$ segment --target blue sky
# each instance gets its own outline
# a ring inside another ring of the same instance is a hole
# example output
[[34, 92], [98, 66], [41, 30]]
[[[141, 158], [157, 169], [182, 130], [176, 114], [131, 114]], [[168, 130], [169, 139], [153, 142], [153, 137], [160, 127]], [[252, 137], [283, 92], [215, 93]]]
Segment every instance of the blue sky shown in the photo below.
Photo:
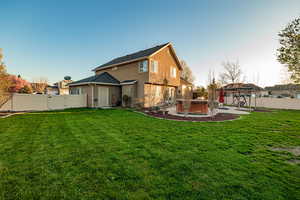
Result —
[[20, 74], [29, 81], [39, 77], [47, 77], [51, 83], [63, 79], [64, 75], [69, 75], [76, 80], [92, 75], [91, 69], [110, 60], [110, 59], [170, 41], [174, 46], [179, 58], [185, 60], [192, 69], [196, 77], [196, 84], [204, 86], [207, 82], [208, 71], [213, 70], [217, 76], [222, 70], [221, 62], [226, 60], [239, 61], [248, 81], [252, 82], [259, 78], [259, 85], [270, 85], [281, 82], [280, 74], [282, 66], [276, 61], [276, 49], [278, 45], [277, 33], [291, 20], [300, 14], [300, 0], [250, 0], [246, 1], [236, 0], [154, 0], [148, 1], [138, 0], [94, 1], [90, 0], [82, 1], [40, 1], [28, 0], [24, 1], [2, 0], [0, 6], [0, 46], [3, 50], [5, 62], [10, 73]]

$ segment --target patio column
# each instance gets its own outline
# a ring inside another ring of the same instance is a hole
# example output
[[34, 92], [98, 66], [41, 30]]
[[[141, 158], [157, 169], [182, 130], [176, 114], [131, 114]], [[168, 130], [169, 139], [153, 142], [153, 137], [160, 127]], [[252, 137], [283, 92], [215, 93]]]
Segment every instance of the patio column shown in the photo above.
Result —
[[92, 95], [92, 105], [91, 103], [93, 109], [94, 107], [94, 85], [91, 85], [91, 91], [92, 89], [91, 95], [92, 93], [91, 97]]

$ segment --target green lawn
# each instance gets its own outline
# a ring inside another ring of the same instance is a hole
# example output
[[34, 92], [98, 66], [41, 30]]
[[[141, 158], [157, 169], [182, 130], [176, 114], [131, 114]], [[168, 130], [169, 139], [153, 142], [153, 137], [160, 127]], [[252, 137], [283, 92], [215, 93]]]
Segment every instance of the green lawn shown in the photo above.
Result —
[[276, 111], [268, 113], [253, 113], [235, 121], [219, 122], [181, 122], [164, 120], [152, 118], [130, 111], [122, 110], [101, 110], [77, 109], [58, 112], [46, 112], [12, 116], [0, 120], [0, 199], [164, 199], [296, 199], [300, 199], [300, 164], [290, 164], [286, 161], [300, 158], [288, 152], [272, 151], [271, 147], [293, 147], [300, 146], [300, 111]]

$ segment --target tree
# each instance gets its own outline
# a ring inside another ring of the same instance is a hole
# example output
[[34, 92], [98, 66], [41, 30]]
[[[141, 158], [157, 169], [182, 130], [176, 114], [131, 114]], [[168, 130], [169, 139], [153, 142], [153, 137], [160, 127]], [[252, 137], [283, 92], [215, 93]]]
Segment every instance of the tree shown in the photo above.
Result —
[[181, 65], [183, 69], [181, 73], [181, 78], [182, 78], [187, 81], [191, 83], [193, 83], [195, 80], [195, 76], [194, 76], [192, 71], [185, 61], [183, 59], [181, 62]]
[[43, 77], [39, 77], [39, 78], [34, 79], [32, 85], [31, 83], [33, 91], [37, 93], [44, 93], [46, 88], [48, 85], [48, 79]]
[[208, 79], [209, 81], [209, 85], [207, 86], [208, 96], [208, 106], [210, 113], [208, 113], [212, 116], [214, 116], [216, 113], [217, 103], [217, 99], [216, 90], [218, 86], [217, 85], [215, 79], [214, 73], [210, 73], [212, 72], [210, 70]]
[[20, 92], [18, 93], [28, 94], [32, 94], [32, 89], [30, 85], [26, 85], [18, 91]]
[[280, 71], [280, 83], [283, 84], [292, 84], [293, 82], [293, 80], [291, 78], [291, 72], [288, 71], [288, 68], [284, 67], [282, 67]]
[[244, 82], [244, 80], [242, 80], [242, 74], [243, 74], [239, 63], [238, 61], [234, 62], [226, 61], [227, 62], [223, 62], [222, 65], [224, 68], [224, 72], [219, 75], [219, 77], [221, 84], [225, 84], [234, 83]]
[[3, 58], [2, 49], [0, 49], [0, 95], [8, 92], [9, 86], [10, 88], [10, 80], [8, 78], [9, 76], [7, 72], [6, 71], [6, 67], [3, 61], [2, 60]]
[[300, 17], [298, 17], [291, 22], [281, 31], [278, 34], [280, 38], [279, 41], [280, 45], [281, 45], [277, 50], [278, 53], [277, 58], [280, 63], [286, 65], [288, 69], [289, 72], [291, 72], [291, 79], [296, 83], [300, 83]]
[[199, 86], [198, 85], [194, 91], [194, 95], [195, 94], [194, 98], [198, 98], [200, 97], [206, 99], [208, 98], [208, 94], [207, 90], [203, 87]]
[[14, 75], [10, 75], [8, 78], [11, 84], [9, 88], [9, 92], [13, 93], [17, 93], [21, 91], [20, 90], [26, 86], [30, 87], [30, 85], [26, 80], [22, 79], [20, 75], [16, 76]]

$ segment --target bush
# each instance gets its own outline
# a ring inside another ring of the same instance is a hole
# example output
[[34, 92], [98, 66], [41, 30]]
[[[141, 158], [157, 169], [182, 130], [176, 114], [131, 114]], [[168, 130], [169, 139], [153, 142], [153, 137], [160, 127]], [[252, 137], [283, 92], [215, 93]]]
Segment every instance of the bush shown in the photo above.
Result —
[[131, 98], [131, 97], [127, 95], [123, 95], [122, 99], [125, 105], [125, 107], [129, 107], [130, 106]]

